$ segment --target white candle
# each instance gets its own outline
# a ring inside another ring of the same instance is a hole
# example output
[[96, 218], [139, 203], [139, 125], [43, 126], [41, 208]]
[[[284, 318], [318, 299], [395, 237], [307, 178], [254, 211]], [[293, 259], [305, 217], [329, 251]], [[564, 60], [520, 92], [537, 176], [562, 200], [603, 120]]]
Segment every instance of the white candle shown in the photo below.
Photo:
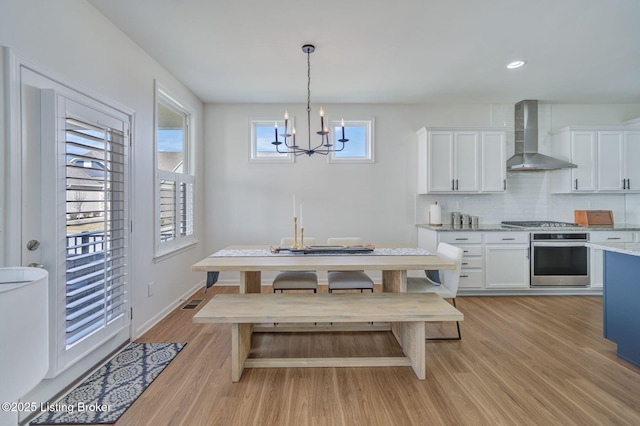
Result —
[[296, 209], [295, 205], [296, 207], [295, 196], [295, 192], [293, 195], [293, 216], [295, 219], [296, 215]]
[[301, 229], [303, 225], [302, 224], [302, 204], [300, 204], [299, 211], [299, 223]]

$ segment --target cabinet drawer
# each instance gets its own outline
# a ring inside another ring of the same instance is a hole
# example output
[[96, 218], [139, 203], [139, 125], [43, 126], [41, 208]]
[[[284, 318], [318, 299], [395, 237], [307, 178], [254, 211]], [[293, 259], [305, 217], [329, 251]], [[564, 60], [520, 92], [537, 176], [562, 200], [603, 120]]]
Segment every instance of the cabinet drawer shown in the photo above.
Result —
[[621, 232], [600, 231], [602, 232], [595, 231], [597, 232], [589, 232], [589, 238], [590, 242], [617, 242], [624, 243], [633, 241], [633, 232]]
[[492, 232], [490, 233], [486, 233], [486, 238], [485, 236], [486, 243], [493, 244], [505, 243], [506, 244], [524, 243], [529, 244], [529, 233], [523, 232]]
[[454, 244], [457, 246], [463, 249], [463, 258], [474, 257], [478, 257], [482, 256], [482, 246], [480, 245], [470, 245]]
[[462, 270], [459, 281], [459, 288], [470, 289], [479, 289], [483, 288], [483, 280], [484, 278], [482, 270]]
[[478, 268], [482, 268], [482, 258], [480, 257], [463, 257], [462, 262], [462, 269]]
[[478, 232], [442, 232], [442, 235], [440, 237], [440, 241], [456, 245], [462, 244], [477, 243], [481, 243], [482, 239], [482, 233]]

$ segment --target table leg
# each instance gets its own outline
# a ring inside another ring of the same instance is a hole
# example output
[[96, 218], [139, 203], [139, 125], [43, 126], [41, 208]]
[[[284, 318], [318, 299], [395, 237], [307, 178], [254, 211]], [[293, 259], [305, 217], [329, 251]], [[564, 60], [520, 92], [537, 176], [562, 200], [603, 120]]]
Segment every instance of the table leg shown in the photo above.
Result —
[[239, 292], [240, 294], [251, 293], [261, 293], [261, 271], [240, 271], [240, 287]]
[[382, 273], [382, 292], [396, 292], [407, 293], [407, 270], [383, 270]]
[[251, 348], [251, 339], [253, 324], [240, 323], [232, 323], [232, 352], [231, 356], [232, 366], [232, 381], [237, 382], [239, 381]]

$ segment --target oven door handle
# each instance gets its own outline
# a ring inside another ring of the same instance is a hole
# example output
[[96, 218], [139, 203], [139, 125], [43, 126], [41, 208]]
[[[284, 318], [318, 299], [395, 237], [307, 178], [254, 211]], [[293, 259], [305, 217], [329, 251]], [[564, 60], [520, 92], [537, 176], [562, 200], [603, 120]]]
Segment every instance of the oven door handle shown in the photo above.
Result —
[[587, 241], [583, 242], [533, 242], [532, 245], [534, 247], [584, 247], [586, 242]]

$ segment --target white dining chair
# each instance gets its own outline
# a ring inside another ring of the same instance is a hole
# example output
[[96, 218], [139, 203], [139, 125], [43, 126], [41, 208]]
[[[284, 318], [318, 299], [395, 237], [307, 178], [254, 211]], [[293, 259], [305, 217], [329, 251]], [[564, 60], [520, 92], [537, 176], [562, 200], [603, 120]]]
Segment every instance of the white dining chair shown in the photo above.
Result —
[[[313, 290], [314, 293], [317, 293], [318, 279], [315, 271], [280, 271], [274, 279], [273, 284], [273, 290], [274, 294], [279, 289], [281, 293], [285, 290]], [[293, 244], [294, 240], [293, 238], [282, 238], [281, 240], [280, 247], [289, 247]], [[315, 245], [316, 238], [308, 237], [304, 241], [305, 245]]]
[[[335, 290], [359, 290], [362, 292], [366, 289], [373, 292], [374, 288], [374, 284], [371, 278], [363, 271], [328, 271], [327, 275], [328, 281], [328, 290], [330, 294]], [[333, 237], [327, 239], [327, 245], [332, 246], [359, 246], [363, 244], [360, 237]]]
[[[407, 277], [407, 291], [412, 292], [435, 293], [446, 299], [451, 299], [454, 307], [456, 307], [456, 299], [459, 283], [463, 253], [463, 249], [441, 241], [437, 248], [437, 252], [438, 256], [455, 263], [457, 267], [453, 270], [439, 270], [436, 278], [431, 271], [424, 270], [426, 277]], [[460, 325], [456, 320], [457, 332], [457, 337], [447, 337], [427, 338], [426, 340], [461, 340]]]

